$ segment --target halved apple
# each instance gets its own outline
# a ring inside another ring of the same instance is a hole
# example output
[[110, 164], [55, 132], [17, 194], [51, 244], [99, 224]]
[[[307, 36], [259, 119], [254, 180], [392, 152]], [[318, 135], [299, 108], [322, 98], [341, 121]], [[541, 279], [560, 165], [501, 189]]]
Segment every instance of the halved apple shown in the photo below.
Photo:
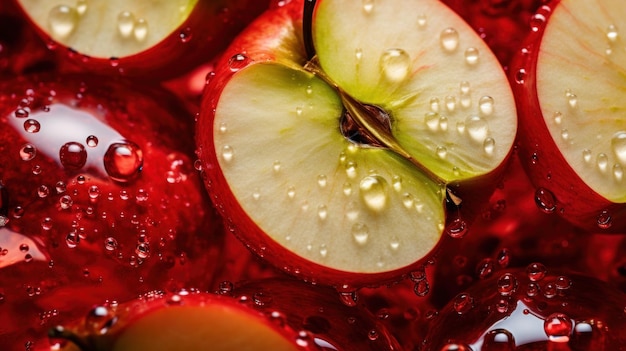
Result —
[[269, 1], [237, 0], [179, 0], [175, 1], [75, 0], [70, 2], [62, 0], [45, 1], [37, 0], [16, 0], [30, 19], [47, 39], [61, 47], [59, 51], [81, 67], [88, 67], [92, 71], [100, 71], [105, 74], [113, 72], [150, 78], [172, 77], [212, 58], [227, 46], [230, 40], [250, 21], [268, 7]]
[[626, 28], [626, 9], [621, 1], [608, 1], [562, 0], [543, 7], [533, 20], [533, 32], [528, 39], [528, 46], [520, 53], [514, 68], [515, 91], [521, 116], [521, 154], [537, 189], [537, 203], [546, 212], [558, 212], [572, 222], [588, 230], [623, 232], [626, 228], [626, 116], [624, 98], [624, 77], [626, 52], [620, 29]]
[[[498, 171], [509, 153], [516, 133], [516, 110], [506, 76], [486, 45], [463, 20], [439, 1], [421, 0], [380, 2], [319, 0], [311, 16], [312, 30], [303, 29], [303, 1], [294, 1], [265, 13], [229, 46], [206, 90], [197, 129], [198, 153], [206, 173], [208, 189], [234, 231], [254, 251], [282, 269], [311, 280], [338, 286], [382, 283], [408, 273], [434, 249], [445, 230], [462, 233], [465, 224], [457, 211], [461, 184]], [[446, 214], [446, 197], [454, 204], [454, 217]], [[316, 56], [308, 57], [305, 47], [316, 50]], [[489, 187], [480, 187], [480, 193], [489, 194]]]

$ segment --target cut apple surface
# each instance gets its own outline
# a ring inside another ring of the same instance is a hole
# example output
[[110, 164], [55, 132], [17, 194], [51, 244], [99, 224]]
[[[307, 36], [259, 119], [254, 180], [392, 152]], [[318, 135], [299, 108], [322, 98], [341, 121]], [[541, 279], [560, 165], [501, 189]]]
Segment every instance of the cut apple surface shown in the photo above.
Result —
[[142, 76], [150, 78], [171, 78], [215, 57], [241, 29], [268, 6], [268, 1], [236, 0], [155, 0], [132, 1], [118, 0], [79, 0], [69, 1], [15, 0], [30, 20], [50, 43], [49, 47], [58, 48], [63, 60], [75, 65], [62, 65], [64, 70], [74, 70], [87, 67], [102, 73], [118, 72], [125, 75]]
[[597, 1], [563, 0], [544, 7], [535, 17], [536, 26], [528, 41], [528, 46], [516, 61], [516, 95], [523, 118], [521, 138], [524, 157], [538, 191], [538, 203], [547, 212], [557, 211], [576, 224], [588, 228], [620, 231], [625, 228], [623, 203], [626, 203], [626, 180], [624, 175], [626, 164], [626, 115], [624, 107], [624, 77], [626, 53], [620, 29], [626, 26], [626, 9], [620, 1]]
[[[302, 34], [303, 1], [293, 1], [260, 17], [230, 46], [206, 89], [197, 131], [199, 154], [208, 175], [207, 186], [237, 234], [254, 250], [278, 266], [326, 283], [375, 282], [407, 272], [435, 248], [448, 222], [445, 207], [448, 186], [495, 171], [509, 153], [516, 133], [516, 110], [506, 77], [488, 47], [458, 16], [438, 1], [409, 1], [383, 3], [319, 0], [312, 17], [312, 43], [318, 54], [307, 61]], [[398, 7], [412, 10], [398, 12]]]

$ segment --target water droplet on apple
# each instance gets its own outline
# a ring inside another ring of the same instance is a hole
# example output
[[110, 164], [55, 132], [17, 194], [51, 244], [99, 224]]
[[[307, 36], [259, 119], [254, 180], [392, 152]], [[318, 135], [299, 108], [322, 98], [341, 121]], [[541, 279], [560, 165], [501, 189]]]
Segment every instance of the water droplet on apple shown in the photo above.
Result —
[[429, 130], [434, 132], [438, 130], [439, 128], [439, 114], [435, 112], [429, 112], [425, 114], [424, 121]]
[[76, 3], [76, 10], [79, 16], [81, 16], [85, 14], [88, 8], [88, 5], [87, 0], [77, 0]]
[[352, 161], [348, 161], [345, 166], [346, 174], [348, 177], [352, 179], [356, 177], [357, 173], [357, 165], [356, 163]]
[[438, 121], [439, 127], [440, 130], [445, 132], [448, 128], [448, 118], [445, 116], [440, 116]]
[[526, 269], [526, 273], [530, 281], [535, 282], [541, 281], [546, 275], [547, 271], [546, 266], [541, 263], [535, 262], [537, 263], [532, 263], [528, 265]]
[[479, 99], [479, 109], [482, 115], [485, 116], [489, 116], [493, 114], [494, 108], [494, 99], [490, 96], [484, 96]]
[[428, 295], [430, 291], [430, 285], [427, 279], [421, 279], [414, 284], [414, 293], [419, 297], [424, 297]]
[[29, 133], [36, 133], [40, 131], [40, 123], [36, 120], [32, 119], [28, 119], [24, 122], [23, 127], [24, 125], [24, 130]]
[[326, 257], [328, 253], [327, 245], [323, 244], [321, 246], [320, 244], [319, 252], [322, 257]]
[[149, 257], [150, 255], [150, 249], [149, 244], [144, 242], [145, 243], [139, 243], [136, 248], [135, 251], [135, 252], [140, 259], [145, 259]]
[[348, 220], [353, 221], [357, 219], [359, 215], [359, 209], [358, 204], [354, 201], [349, 201], [346, 206], [345, 211], [346, 209], [345, 215]]
[[136, 41], [141, 41], [145, 40], [148, 35], [148, 24], [146, 20], [142, 18], [138, 18], [135, 22], [133, 30], [134, 37]]
[[557, 342], [568, 342], [571, 333], [573, 329], [573, 323], [571, 319], [566, 315], [562, 313], [553, 313], [545, 319], [544, 324], [544, 330], [550, 341]]
[[98, 144], [98, 139], [97, 137], [93, 135], [89, 135], [86, 139], [86, 143], [88, 147], [96, 147]]
[[592, 151], [588, 149], [584, 149], [582, 153], [583, 159], [586, 163], [590, 163], [592, 158]]
[[607, 155], [603, 153], [599, 153], [596, 160], [596, 165], [599, 171], [603, 172], [603, 173], [607, 171], [609, 161]]
[[570, 89], [567, 89], [565, 95], [566, 98], [569, 106], [573, 109], [577, 107], [578, 101], [577, 95], [573, 93], [572, 93]]
[[289, 186], [287, 190], [287, 195], [289, 199], [291, 199], [295, 198], [296, 192], [295, 187], [293, 186]]
[[50, 192], [49, 188], [45, 185], [40, 185], [38, 189], [37, 193], [40, 198], [44, 198], [48, 196]]
[[87, 160], [87, 153], [84, 146], [80, 143], [74, 142], [69, 142], [64, 144], [59, 151], [59, 158], [61, 163], [64, 168], [72, 170], [76, 170], [82, 168], [85, 164]]
[[608, 40], [610, 43], [614, 43], [617, 41], [618, 37], [618, 32], [617, 28], [614, 24], [610, 24], [607, 29], [606, 36]]
[[351, 229], [352, 236], [355, 241], [358, 245], [363, 245], [367, 244], [369, 237], [369, 228], [366, 224], [360, 223], [354, 223]]
[[388, 197], [388, 183], [384, 177], [377, 175], [371, 175], [361, 179], [359, 186], [361, 199], [370, 210], [378, 212], [384, 209], [387, 203]]
[[415, 200], [414, 202], [414, 197], [412, 194], [408, 193], [404, 193], [402, 196], [402, 202], [406, 209], [412, 209], [414, 206]]
[[440, 37], [440, 43], [443, 49], [448, 52], [452, 52], [456, 50], [459, 44], [459, 35], [457, 31], [453, 28], [446, 28], [441, 32]]
[[20, 150], [20, 158], [24, 161], [29, 161], [33, 159], [36, 155], [36, 148], [34, 145], [30, 144], [25, 144]]
[[417, 21], [418, 27], [423, 28], [426, 26], [427, 22], [427, 18], [425, 14], [421, 14], [417, 16]]
[[457, 132], [460, 134], [464, 134], [466, 129], [465, 122], [463, 121], [458, 121], [456, 125]]
[[112, 180], [123, 183], [131, 181], [141, 172], [143, 165], [143, 153], [139, 146], [130, 141], [123, 141], [121, 142], [112, 143], [108, 148], [103, 158], [104, 163], [104, 167], [108, 175]]
[[542, 14], [541, 13], [537, 13], [532, 16], [530, 20], [530, 27], [533, 32], [536, 32], [540, 30], [544, 26], [546, 21], [546, 17]]
[[611, 215], [607, 210], [603, 210], [598, 216], [596, 221], [597, 225], [600, 229], [607, 229], [611, 227], [612, 225], [613, 220]]
[[250, 60], [246, 55], [242, 54], [235, 54], [229, 59], [228, 64], [229, 67], [232, 72], [235, 72], [247, 66], [248, 65]]
[[498, 328], [487, 332], [483, 339], [483, 349], [488, 350], [492, 350], [511, 351], [516, 350], [515, 340], [511, 332], [505, 329]]
[[440, 103], [439, 99], [435, 97], [430, 99], [430, 108], [433, 113], [438, 113], [440, 110]]
[[411, 59], [408, 53], [402, 49], [393, 48], [385, 51], [382, 55], [380, 61], [380, 65], [386, 79], [393, 83], [398, 83], [404, 81], [409, 76], [411, 69]]
[[454, 298], [453, 303], [453, 308], [459, 315], [464, 314], [470, 311], [474, 308], [474, 298], [470, 295], [466, 293], [460, 293]]
[[453, 96], [446, 96], [444, 100], [444, 104], [448, 112], [453, 112], [456, 108], [456, 98]]
[[135, 24], [135, 16], [131, 12], [127, 11], [123, 11], [118, 14], [117, 19], [117, 29], [119, 34], [124, 38], [129, 38], [133, 32]]
[[447, 148], [443, 146], [440, 146], [436, 148], [436, 153], [439, 158], [444, 159], [446, 158], [447, 154]]
[[494, 154], [495, 150], [495, 141], [493, 138], [489, 137], [485, 139], [483, 145], [483, 149], [488, 156], [492, 156]]
[[556, 210], [557, 204], [556, 198], [552, 192], [544, 188], [538, 188], [535, 193], [535, 202], [538, 208], [545, 213], [552, 213]]
[[118, 243], [116, 239], [112, 237], [107, 237], [104, 242], [104, 246], [107, 251], [115, 251], [118, 247]]
[[626, 132], [620, 131], [613, 135], [611, 142], [612, 151], [618, 160], [621, 164], [626, 164]]
[[398, 250], [400, 246], [400, 242], [398, 237], [394, 235], [390, 238], [390, 240], [389, 245], [392, 250], [396, 251]]
[[66, 235], [66, 244], [68, 248], [74, 248], [79, 244], [80, 240], [80, 238], [78, 234], [74, 231], [71, 232]]
[[303, 108], [299, 106], [297, 107], [296, 107], [295, 111], [297, 116], [301, 116], [303, 112]]
[[318, 216], [320, 220], [324, 220], [327, 218], [328, 214], [328, 210], [326, 205], [319, 205], [317, 210]]
[[472, 351], [473, 349], [469, 346], [465, 344], [452, 343], [448, 343], [442, 347], [440, 351]]
[[75, 8], [67, 5], [57, 5], [51, 9], [48, 15], [48, 23], [52, 36], [58, 38], [64, 38], [70, 35], [74, 30], [79, 20], [79, 16]]
[[466, 50], [464, 55], [465, 57], [465, 62], [470, 65], [474, 65], [478, 63], [479, 56], [479, 52], [477, 48], [471, 47], [467, 49]]
[[518, 286], [518, 282], [516, 278], [512, 273], [506, 273], [499, 277], [497, 282], [498, 292], [503, 296], [510, 296], [516, 291]]
[[324, 188], [327, 184], [327, 176], [323, 174], [319, 174], [317, 178], [317, 182], [319, 186], [319, 187]]
[[486, 120], [478, 116], [473, 115], [468, 117], [465, 122], [465, 127], [470, 137], [473, 141], [483, 143], [488, 133], [488, 124]]
[[352, 187], [351, 183], [347, 182], [345, 184], [344, 182], [342, 189], [345, 196], [348, 196], [352, 194]]
[[451, 237], [456, 239], [464, 237], [467, 233], [469, 228], [468, 227], [467, 222], [461, 218], [456, 218], [447, 225], [445, 229], [446, 233]]
[[25, 118], [29, 116], [29, 109], [25, 108], [19, 108], [15, 110], [14, 114], [16, 118]]
[[362, 0], [363, 11], [367, 14], [368, 14], [372, 12], [374, 7], [374, 0]]
[[178, 36], [181, 43], [186, 43], [190, 42], [193, 37], [193, 33], [191, 28], [189, 27], [185, 27], [179, 32]]
[[613, 167], [613, 176], [615, 180], [615, 181], [620, 182], [623, 180], [624, 172], [622, 166], [619, 164], [615, 164]]

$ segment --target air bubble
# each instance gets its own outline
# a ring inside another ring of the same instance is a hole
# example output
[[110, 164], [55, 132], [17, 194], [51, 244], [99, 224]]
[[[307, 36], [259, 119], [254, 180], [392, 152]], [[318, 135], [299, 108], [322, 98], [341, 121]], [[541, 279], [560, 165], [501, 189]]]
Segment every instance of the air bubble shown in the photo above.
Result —
[[275, 160], [272, 165], [272, 168], [275, 173], [281, 172], [280, 171], [282, 166], [280, 161], [276, 160]]
[[135, 16], [131, 12], [127, 11], [123, 11], [118, 14], [117, 19], [117, 29], [119, 34], [124, 38], [129, 38], [133, 32], [135, 24]]
[[406, 209], [412, 209], [414, 206], [415, 201], [413, 195], [409, 193], [404, 193], [402, 196], [402, 202]]
[[471, 116], [466, 119], [465, 123], [465, 127], [470, 137], [473, 141], [483, 143], [488, 133], [488, 124], [486, 120], [478, 116]]
[[425, 114], [424, 121], [429, 130], [433, 132], [437, 131], [439, 128], [439, 114], [435, 112], [430, 112]]
[[556, 210], [557, 204], [556, 198], [552, 192], [544, 188], [538, 188], [535, 193], [535, 202], [538, 208], [545, 213], [552, 213]]
[[27, 119], [24, 123], [24, 130], [29, 133], [36, 133], [40, 131], [40, 124], [37, 120], [31, 119]]
[[570, 89], [567, 89], [565, 95], [566, 98], [569, 106], [573, 109], [577, 107], [578, 101], [577, 95], [573, 93], [572, 93]]
[[103, 158], [105, 169], [110, 178], [115, 181], [123, 183], [131, 181], [141, 172], [143, 165], [143, 153], [139, 146], [130, 141], [112, 143], [108, 148]]
[[430, 291], [430, 285], [427, 279], [423, 279], [418, 281], [414, 284], [414, 293], [419, 297], [424, 297], [428, 295]]
[[443, 49], [448, 52], [452, 52], [456, 50], [459, 44], [459, 35], [457, 31], [453, 28], [446, 28], [441, 32], [440, 37], [440, 43]]
[[471, 47], [467, 49], [466, 50], [464, 55], [465, 57], [465, 62], [470, 65], [474, 65], [478, 63], [479, 53], [478, 49], [474, 48], [475, 47]]
[[527, 73], [525, 69], [521, 68], [515, 74], [515, 80], [517, 84], [524, 84]]
[[68, 233], [66, 237], [66, 244], [68, 248], [74, 248], [79, 245], [80, 239], [79, 235], [75, 232], [71, 231], [73, 232]]
[[191, 28], [190, 27], [186, 27], [180, 31], [178, 35], [181, 42], [182, 43], [186, 43], [190, 42], [193, 37], [193, 33]]
[[386, 79], [391, 82], [396, 83], [400, 82], [406, 79], [410, 73], [411, 67], [411, 60], [409, 55], [405, 50], [394, 48], [385, 51], [382, 55], [380, 60], [380, 64]]
[[61, 209], [66, 210], [70, 208], [73, 204], [73, 199], [68, 195], [64, 195], [59, 198], [59, 204]]
[[136, 248], [135, 251], [135, 252], [140, 259], [145, 259], [149, 257], [150, 255], [150, 249], [149, 244], [144, 242], [145, 243], [139, 243]]
[[568, 342], [573, 329], [573, 323], [571, 319], [566, 315], [562, 313], [553, 313], [545, 319], [544, 324], [544, 330], [550, 341], [555, 342]]
[[558, 111], [554, 113], [552, 117], [555, 124], [560, 125], [562, 123], [563, 117], [562, 113]]
[[15, 110], [14, 114], [16, 118], [25, 118], [29, 116], [30, 115], [29, 110], [28, 108], [19, 108]]
[[387, 203], [388, 197], [388, 183], [384, 177], [377, 175], [371, 175], [362, 179], [359, 185], [361, 199], [370, 210], [378, 212], [384, 209]]
[[51, 31], [53, 37], [60, 38], [65, 38], [69, 36], [74, 30], [79, 20], [79, 16], [75, 8], [65, 5], [58, 5], [51, 9], [48, 15], [48, 24]]
[[358, 245], [363, 245], [367, 244], [369, 237], [369, 228], [366, 224], [360, 223], [354, 223], [351, 229], [352, 236], [355, 241]]
[[40, 198], [44, 198], [48, 196], [50, 192], [49, 188], [45, 185], [40, 185], [38, 189], [37, 193]]
[[61, 147], [59, 151], [59, 158], [61, 163], [64, 168], [71, 170], [77, 170], [82, 168], [85, 164], [87, 160], [87, 153], [84, 146], [80, 143], [74, 142], [68, 142]]

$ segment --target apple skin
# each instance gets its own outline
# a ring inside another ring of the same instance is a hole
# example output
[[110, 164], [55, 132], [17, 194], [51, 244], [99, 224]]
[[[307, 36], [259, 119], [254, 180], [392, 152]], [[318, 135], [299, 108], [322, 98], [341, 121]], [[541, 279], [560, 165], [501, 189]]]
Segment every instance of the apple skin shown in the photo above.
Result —
[[[237, 266], [233, 279], [244, 275], [238, 262], [226, 259], [232, 245], [226, 243], [221, 220], [214, 211], [193, 164], [193, 140], [180, 135], [192, 135], [192, 116], [181, 105], [176, 97], [159, 88], [115, 79], [103, 81], [98, 76], [53, 75], [25, 76], [0, 83], [0, 149], [3, 155], [0, 171], [2, 186], [2, 215], [8, 216], [8, 223], [0, 227], [0, 247], [9, 254], [0, 255], [0, 345], [22, 345], [28, 340], [40, 340], [51, 323], [75, 316], [79, 310], [108, 299], [125, 300], [154, 289], [174, 289], [189, 282], [200, 288], [209, 288], [216, 273]], [[141, 172], [126, 182], [115, 181], [102, 173], [102, 159], [89, 160], [96, 157], [98, 147], [106, 148], [110, 142], [105, 133], [115, 133], [137, 145], [144, 155]], [[59, 148], [45, 139], [52, 135], [65, 141], [82, 143], [87, 151], [87, 164], [81, 168], [64, 168], [59, 162]], [[31, 99], [29, 117], [40, 122], [41, 131], [26, 134], [23, 125], [29, 118], [17, 118], [14, 113], [24, 98]], [[63, 125], [61, 130], [51, 131], [69, 109], [83, 113], [81, 119]], [[20, 155], [20, 150], [29, 141], [37, 150], [35, 157], [26, 162]], [[84, 133], [91, 128], [99, 139], [97, 148], [89, 146]], [[139, 244], [139, 240], [148, 242], [149, 251]], [[65, 195], [72, 199], [71, 205], [63, 201]], [[46, 104], [51, 104], [49, 112], [43, 112]], [[116, 243], [109, 243], [107, 237], [113, 237]], [[19, 247], [28, 241], [28, 248]]]
[[[545, 203], [543, 211], [547, 213], [554, 213], [562, 216], [572, 223], [590, 232], [619, 233], [626, 231], [626, 206], [607, 200], [589, 187], [576, 173], [564, 158], [550, 134], [540, 108], [540, 102], [537, 93], [536, 69], [540, 43], [546, 25], [540, 25], [529, 33], [521, 50], [516, 55], [511, 65], [510, 78], [519, 114], [519, 126], [518, 141], [520, 158], [537, 192], [537, 201]], [[553, 8], [559, 4], [560, 0], [556, 0], [544, 5], [537, 11], [548, 22]]]
[[[161, 80], [177, 76], [217, 56], [228, 44], [232, 38], [236, 35], [253, 19], [269, 7], [270, 0], [199, 0], [188, 18], [178, 28], [156, 45], [137, 54], [115, 59], [90, 57], [49, 39], [49, 35], [31, 21], [31, 25], [36, 28], [42, 38], [52, 43], [50, 45], [56, 52], [63, 72], [85, 72], [96, 73], [104, 75], [118, 75], [134, 77], [151, 80]], [[28, 14], [18, 4], [25, 18], [30, 21]]]
[[[200, 114], [196, 126], [197, 155], [202, 165], [202, 177], [216, 207], [225, 220], [228, 230], [237, 236], [252, 251], [279, 269], [310, 282], [334, 286], [342, 291], [350, 291], [363, 286], [378, 286], [396, 281], [421, 268], [427, 258], [398, 269], [377, 273], [358, 273], [338, 270], [320, 265], [305, 259], [287, 250], [268, 236], [248, 217], [230, 189], [224, 175], [220, 169], [213, 135], [215, 111], [220, 96], [225, 86], [237, 70], [250, 63], [289, 61], [288, 65], [298, 64], [303, 67], [307, 60], [302, 36], [303, 0], [294, 0], [280, 7], [271, 8], [255, 20], [235, 39], [215, 64], [215, 71], [207, 76], [207, 85], [203, 95]], [[447, 186], [463, 200], [462, 209], [462, 219], [465, 227], [470, 225], [482, 209], [507, 167], [510, 157], [510, 152], [503, 162], [491, 172], [482, 176], [459, 182], [452, 182]], [[454, 220], [459, 218], [459, 207], [451, 204], [451, 215], [446, 218], [446, 225], [453, 225]], [[238, 67], [231, 67], [234, 57], [240, 54], [244, 54], [244, 62]], [[429, 254], [434, 255], [439, 251], [436, 245]]]

